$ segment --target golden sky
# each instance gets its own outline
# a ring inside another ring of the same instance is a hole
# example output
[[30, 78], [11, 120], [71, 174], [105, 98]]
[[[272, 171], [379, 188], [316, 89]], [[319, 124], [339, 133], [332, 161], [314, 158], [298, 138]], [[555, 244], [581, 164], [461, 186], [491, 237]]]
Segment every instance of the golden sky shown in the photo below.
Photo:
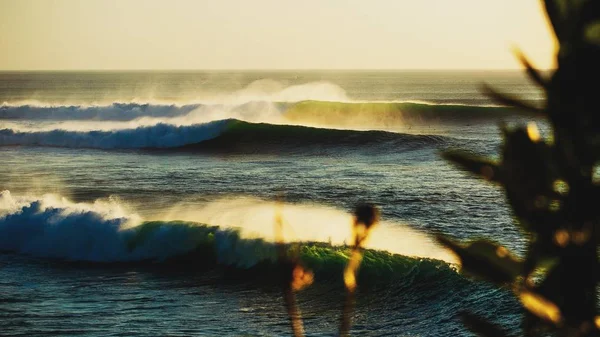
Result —
[[510, 50], [517, 45], [540, 67], [546, 68], [552, 66], [553, 41], [539, 0], [0, 0], [0, 70], [114, 69], [507, 69], [519, 67]]

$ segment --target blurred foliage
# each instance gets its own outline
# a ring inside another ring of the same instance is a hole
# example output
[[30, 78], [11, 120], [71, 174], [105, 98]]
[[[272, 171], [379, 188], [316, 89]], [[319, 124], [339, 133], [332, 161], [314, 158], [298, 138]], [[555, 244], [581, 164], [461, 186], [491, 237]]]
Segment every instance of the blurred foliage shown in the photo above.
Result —
[[342, 315], [340, 321], [339, 336], [344, 337], [349, 336], [352, 323], [352, 318], [354, 311], [356, 297], [357, 281], [358, 271], [363, 259], [363, 244], [368, 239], [371, 230], [377, 223], [380, 215], [378, 210], [374, 205], [368, 204], [360, 204], [354, 209], [353, 224], [353, 236], [352, 253], [343, 274], [344, 278], [344, 282], [346, 289], [346, 298], [342, 310]]
[[[524, 258], [519, 260], [504, 247], [487, 240], [479, 240], [465, 244], [457, 243], [446, 237], [438, 237], [439, 242], [455, 252], [462, 261], [463, 272], [513, 290], [525, 309], [521, 326], [524, 336], [600, 336], [600, 318], [597, 314], [598, 229], [600, 217], [600, 187], [594, 176], [600, 157], [600, 50], [600, 0], [545, 0], [544, 5], [559, 45], [557, 56], [557, 69], [548, 77], [533, 67], [523, 54], [516, 53], [530, 79], [545, 91], [547, 99], [543, 108], [535, 107], [498, 92], [488, 86], [483, 90], [500, 103], [518, 108], [526, 115], [542, 116], [551, 125], [551, 139], [542, 139], [534, 122], [511, 128], [502, 125], [504, 140], [498, 162], [459, 151], [445, 152], [444, 157], [458, 166], [502, 187], [518, 225], [529, 240]], [[470, 312], [461, 314], [467, 327], [480, 336], [509, 336], [502, 327]]]
[[[284, 242], [283, 233], [283, 221], [281, 213], [282, 204], [278, 203], [275, 216], [275, 235], [278, 246], [279, 265], [281, 269], [280, 282], [283, 287], [283, 299], [294, 337], [303, 337], [305, 334], [303, 321], [301, 312], [297, 304], [295, 293], [311, 285], [315, 279], [312, 271], [304, 265], [299, 256], [299, 250], [293, 250], [289, 253]], [[360, 204], [354, 210], [352, 227], [353, 235], [353, 242], [351, 246], [351, 253], [343, 273], [346, 296], [342, 309], [342, 313], [340, 319], [339, 336], [349, 336], [355, 307], [358, 272], [363, 259], [364, 251], [364, 243], [368, 238], [372, 229], [379, 221], [380, 211], [372, 204]]]

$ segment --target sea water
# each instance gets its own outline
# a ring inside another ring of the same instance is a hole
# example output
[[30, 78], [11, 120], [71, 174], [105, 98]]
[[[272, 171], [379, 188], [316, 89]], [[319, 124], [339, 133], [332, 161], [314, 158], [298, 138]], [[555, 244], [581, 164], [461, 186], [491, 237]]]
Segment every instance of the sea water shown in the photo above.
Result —
[[276, 218], [282, 218], [284, 241], [302, 243], [298, 255], [315, 273], [315, 284], [297, 295], [308, 336], [336, 336], [344, 296], [341, 275], [351, 240], [351, 211], [359, 202], [372, 202], [381, 209], [382, 221], [374, 230], [360, 274], [353, 334], [363, 336], [469, 336], [458, 316], [464, 309], [488, 317], [515, 331], [522, 311], [508, 290], [500, 290], [458, 274], [456, 258], [437, 245], [431, 235], [440, 233], [461, 240], [488, 237], [521, 254], [526, 242], [514, 224], [502, 190], [461, 171], [441, 159], [440, 152], [454, 147], [497, 158], [502, 139], [497, 125], [502, 120], [518, 126], [528, 121], [509, 108], [499, 106], [480, 92], [483, 82], [538, 105], [544, 96], [518, 72], [480, 71], [241, 71], [183, 72], [6, 72], [0, 74], [0, 335], [159, 336], [276, 336], [291, 335], [280, 286], [269, 273], [277, 258], [274, 248]]

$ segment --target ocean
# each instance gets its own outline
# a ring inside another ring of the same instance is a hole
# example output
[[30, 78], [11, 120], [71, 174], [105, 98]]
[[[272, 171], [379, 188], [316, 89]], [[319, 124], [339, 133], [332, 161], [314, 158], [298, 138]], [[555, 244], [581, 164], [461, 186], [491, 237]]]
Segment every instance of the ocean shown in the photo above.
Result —
[[283, 238], [315, 275], [314, 284], [297, 294], [307, 336], [336, 336], [344, 298], [342, 271], [350, 251], [352, 211], [357, 204], [368, 201], [380, 207], [381, 220], [370, 237], [358, 280], [359, 287], [351, 334], [358, 336], [472, 336], [460, 322], [459, 312], [467, 310], [492, 319], [512, 332], [518, 332], [522, 310], [508, 289], [498, 289], [460, 274], [454, 257], [436, 244], [431, 235], [442, 234], [461, 240], [488, 237], [506, 246], [521, 255], [526, 241], [515, 226], [502, 190], [455, 168], [439, 157], [442, 150], [457, 148], [497, 158], [501, 141], [498, 123], [521, 124], [528, 122], [511, 108], [499, 106], [480, 92], [483, 82], [539, 105], [545, 97], [517, 71], [141, 71], [133, 72], [0, 72], [0, 336], [287, 336], [292, 335], [275, 269], [277, 254], [273, 244], [276, 218], [283, 220]]

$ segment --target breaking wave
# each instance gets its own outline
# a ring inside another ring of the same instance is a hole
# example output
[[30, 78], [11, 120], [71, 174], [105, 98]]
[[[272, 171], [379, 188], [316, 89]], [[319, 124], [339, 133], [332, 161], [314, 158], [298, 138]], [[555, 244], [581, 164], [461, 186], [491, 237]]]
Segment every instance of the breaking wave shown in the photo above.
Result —
[[[298, 86], [280, 90], [271, 95], [262, 96], [249, 89], [238, 102], [219, 103], [169, 104], [114, 103], [106, 105], [93, 106], [73, 105], [0, 105], [0, 146], [40, 146], [74, 148], [119, 149], [184, 149], [254, 153], [277, 151], [344, 148], [363, 149], [402, 149], [445, 144], [450, 137], [430, 135], [435, 133], [444, 134], [444, 123], [460, 123], [467, 125], [482, 120], [488, 121], [516, 114], [515, 109], [498, 106], [474, 106], [455, 104], [432, 104], [424, 102], [370, 102], [291, 100], [305, 97], [292, 92], [306, 93], [308, 89]], [[263, 97], [270, 100], [260, 101], [251, 99]]]
[[159, 148], [173, 148], [198, 143], [218, 136], [229, 121], [216, 121], [211, 123], [186, 126], [180, 126], [164, 124], [158, 124], [151, 126], [138, 127], [134, 129], [122, 129], [106, 131], [75, 131], [58, 129], [47, 131], [16, 131], [12, 129], [6, 129], [0, 130], [0, 145], [4, 146], [17, 145], [75, 148], [120, 149]]
[[160, 123], [152, 126], [143, 126], [132, 129], [85, 131], [55, 129], [47, 131], [0, 129], [0, 146], [39, 146], [73, 148], [120, 149], [171, 149], [235, 151], [258, 153], [271, 150], [310, 149], [316, 146], [327, 147], [341, 147], [360, 148], [377, 146], [386, 149], [429, 146], [446, 143], [447, 138], [442, 136], [424, 135], [413, 135], [382, 131], [363, 131], [320, 128], [291, 125], [278, 125], [263, 123], [252, 123], [229, 119], [200, 124], [178, 126]]
[[[73, 203], [59, 196], [47, 195], [40, 197], [15, 197], [8, 191], [0, 192], [0, 251], [16, 253], [43, 258], [95, 263], [150, 263], [167, 266], [184, 260], [188, 268], [232, 268], [236, 270], [274, 269], [278, 257], [276, 247], [268, 236], [263, 237], [255, 231], [265, 225], [261, 223], [249, 228], [186, 221], [164, 220], [146, 221], [129, 211], [116, 200], [97, 200], [94, 204]], [[378, 236], [399, 246], [408, 245], [414, 254], [402, 255], [375, 249], [367, 249], [360, 277], [374, 280], [403, 278], [416, 272], [455, 275], [452, 258], [421, 234], [400, 228], [396, 238], [390, 241], [393, 232], [383, 227], [369, 247], [378, 247]], [[339, 275], [347, 261], [350, 253], [349, 247], [335, 244], [341, 237], [330, 238], [329, 242], [301, 240], [308, 237], [317, 238], [311, 231], [324, 227], [307, 222], [306, 233], [300, 232], [300, 246], [288, 245], [289, 252], [295, 251], [304, 263], [319, 275]], [[245, 215], [249, 210], [253, 214], [273, 215], [273, 203], [243, 200], [219, 202], [206, 207], [203, 213], [196, 216], [201, 219], [224, 220], [232, 221], [234, 216], [240, 219], [239, 225], [246, 226], [243, 222], [253, 218]], [[331, 209], [303, 206], [285, 205], [288, 210], [282, 214], [291, 220], [306, 222], [307, 217], [322, 216], [324, 222], [350, 220], [350, 215]], [[232, 211], [224, 217], [222, 211], [224, 207]]]

